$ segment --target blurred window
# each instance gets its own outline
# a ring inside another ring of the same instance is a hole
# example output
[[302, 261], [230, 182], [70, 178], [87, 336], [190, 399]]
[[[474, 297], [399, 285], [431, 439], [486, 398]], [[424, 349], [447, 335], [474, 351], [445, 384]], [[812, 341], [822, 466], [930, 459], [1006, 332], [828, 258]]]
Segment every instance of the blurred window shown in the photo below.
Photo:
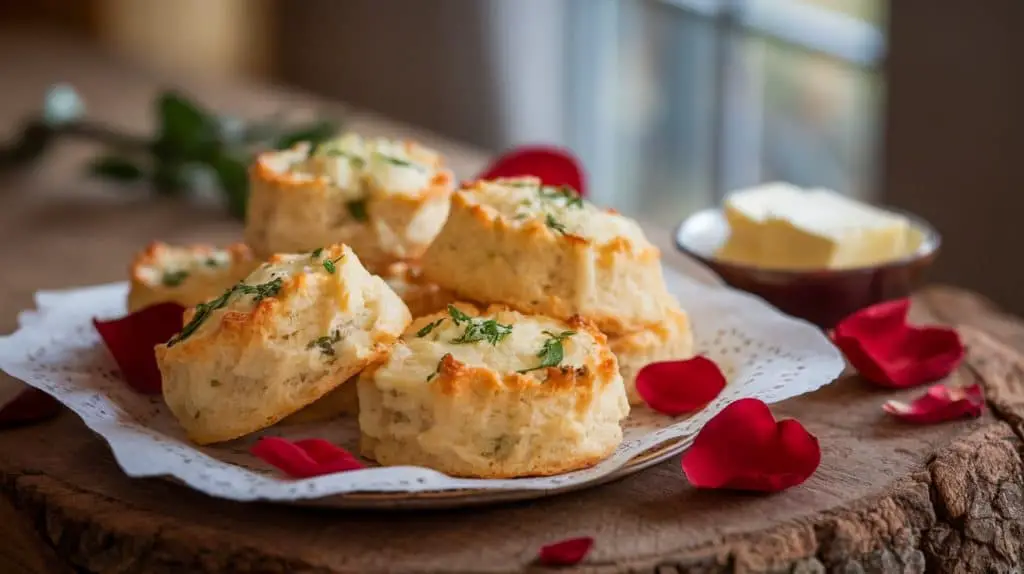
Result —
[[770, 180], [784, 180], [807, 186], [823, 186], [869, 200], [875, 196], [878, 167], [882, 80], [879, 68], [884, 54], [884, 0], [637, 0], [613, 1], [569, 0], [567, 67], [567, 143], [581, 155], [592, 173], [594, 198], [668, 226], [690, 212], [719, 201], [726, 191]]

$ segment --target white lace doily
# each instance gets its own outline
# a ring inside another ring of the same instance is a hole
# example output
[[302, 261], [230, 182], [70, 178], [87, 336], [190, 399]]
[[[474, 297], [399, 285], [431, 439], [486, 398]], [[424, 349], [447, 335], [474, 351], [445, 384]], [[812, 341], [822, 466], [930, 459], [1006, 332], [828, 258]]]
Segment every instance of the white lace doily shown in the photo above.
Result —
[[[19, 314], [20, 327], [14, 334], [0, 338], [0, 369], [56, 397], [108, 442], [119, 465], [131, 477], [170, 476], [203, 493], [233, 500], [301, 500], [355, 492], [414, 492], [462, 489], [543, 490], [590, 482], [617, 469], [638, 454], [669, 439], [692, 435], [728, 403], [746, 396], [772, 403], [812, 391], [836, 379], [845, 365], [840, 353], [814, 325], [784, 315], [755, 297], [726, 288], [700, 284], [666, 266], [666, 281], [691, 317], [695, 332], [695, 348], [719, 364], [730, 382], [722, 394], [698, 414], [678, 421], [635, 406], [625, 426], [625, 440], [613, 456], [591, 468], [551, 477], [498, 480], [456, 479], [428, 469], [413, 467], [379, 467], [301, 480], [290, 480], [247, 453], [257, 436], [212, 447], [198, 447], [190, 443], [159, 396], [141, 396], [121, 381], [116, 366], [93, 327], [92, 318], [114, 318], [125, 313], [126, 283], [36, 294], [37, 309]], [[339, 419], [325, 423], [276, 426], [260, 434], [292, 439], [321, 437], [357, 452], [358, 430], [354, 420]]]

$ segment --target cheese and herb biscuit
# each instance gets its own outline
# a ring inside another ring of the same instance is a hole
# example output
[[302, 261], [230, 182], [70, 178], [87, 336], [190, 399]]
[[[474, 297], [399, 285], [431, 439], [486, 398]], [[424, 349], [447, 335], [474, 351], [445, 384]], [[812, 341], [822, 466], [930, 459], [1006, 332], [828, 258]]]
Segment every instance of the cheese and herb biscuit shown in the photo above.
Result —
[[444, 165], [439, 154], [414, 142], [364, 138], [351, 133], [337, 139], [323, 143], [314, 148], [304, 142], [289, 150], [265, 152], [258, 157], [251, 171], [251, 189], [246, 219], [245, 240], [256, 254], [265, 257], [275, 253], [300, 252], [330, 243], [343, 242], [350, 246], [369, 269], [380, 269], [391, 261], [413, 259], [421, 255], [444, 223], [453, 186], [453, 175]]
[[638, 223], [613, 211], [601, 209], [579, 197], [572, 188], [543, 186], [536, 177], [473, 182], [454, 193], [448, 220], [423, 257], [422, 266], [426, 279], [450, 290], [462, 299], [505, 304], [523, 312], [543, 314], [565, 320], [574, 316], [586, 317], [608, 334], [628, 333], [658, 324], [669, 310], [679, 306], [668, 292], [663, 277], [659, 250], [648, 241]]
[[463, 303], [414, 321], [385, 361], [368, 369], [358, 379], [362, 454], [384, 465], [422, 465], [453, 476], [495, 478], [550, 475], [590, 466], [609, 456], [623, 439], [620, 423], [629, 413], [629, 404], [617, 364], [604, 335], [585, 319], [564, 320], [522, 314], [499, 305], [482, 311]]
[[348, 246], [335, 245], [300, 254], [276, 255], [239, 283], [186, 313], [184, 329], [155, 350], [162, 377], [165, 402], [194, 442], [205, 444], [234, 439], [267, 427], [323, 397], [370, 364], [383, 358], [411, 320], [407, 307], [382, 279], [368, 272]]
[[259, 263], [244, 244], [234, 244], [222, 249], [206, 245], [174, 246], [155, 241], [133, 259], [130, 269], [130, 284], [128, 298], [128, 311], [133, 312], [157, 303], [174, 302], [186, 307], [190, 307], [215, 297], [248, 275]]

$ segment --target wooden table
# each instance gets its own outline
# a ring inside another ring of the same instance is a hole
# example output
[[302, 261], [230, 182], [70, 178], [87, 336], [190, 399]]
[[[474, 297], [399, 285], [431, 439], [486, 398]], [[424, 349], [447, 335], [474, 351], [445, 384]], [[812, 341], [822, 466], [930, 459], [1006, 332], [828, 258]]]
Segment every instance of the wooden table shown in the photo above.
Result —
[[[0, 433], [0, 572], [180, 573], [185, 572], [474, 572], [505, 573], [530, 571], [537, 547], [572, 535], [594, 535], [595, 551], [572, 572], [924, 572], [1017, 572], [1024, 554], [1024, 469], [1021, 434], [1024, 410], [1024, 323], [1001, 314], [973, 294], [934, 288], [916, 297], [915, 317], [959, 325], [970, 348], [968, 362], [955, 376], [983, 382], [991, 408], [983, 418], [928, 427], [906, 427], [884, 417], [878, 406], [887, 398], [909, 398], [917, 392], [881, 393], [849, 375], [818, 392], [777, 406], [778, 415], [798, 417], [822, 441], [823, 459], [820, 469], [805, 485], [771, 497], [695, 491], [685, 484], [677, 459], [608, 486], [542, 501], [459, 512], [367, 513], [302, 509], [216, 500], [159, 480], [130, 480], [119, 471], [106, 446], [68, 412], [47, 423]], [[148, 239], [223, 241], [238, 238], [240, 227], [215, 210], [194, 205], [127, 198], [130, 194], [81, 180], [74, 167], [87, 150], [69, 146], [32, 173], [4, 181], [0, 194], [0, 259], [5, 275], [0, 287], [0, 324], [5, 332], [14, 328], [14, 312], [30, 306], [34, 290], [121, 280], [130, 255]], [[7, 126], [34, 107], [47, 84], [60, 78], [79, 85], [95, 115], [128, 126], [144, 126], [146, 106], [161, 81], [74, 46], [7, 35], [0, 38], [0, 126]], [[212, 104], [246, 114], [311, 100], [282, 91], [192, 82], [184, 86]], [[423, 133], [411, 132], [448, 154], [460, 176], [472, 173], [482, 165], [483, 155]], [[366, 132], [404, 133], [401, 127], [366, 115], [354, 115], [349, 126]]]

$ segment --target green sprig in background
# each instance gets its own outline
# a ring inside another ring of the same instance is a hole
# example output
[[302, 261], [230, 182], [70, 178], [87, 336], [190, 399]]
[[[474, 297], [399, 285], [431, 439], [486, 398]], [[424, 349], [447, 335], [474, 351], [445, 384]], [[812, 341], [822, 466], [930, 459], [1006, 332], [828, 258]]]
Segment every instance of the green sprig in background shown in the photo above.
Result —
[[276, 119], [249, 122], [213, 113], [177, 91], [169, 90], [159, 94], [154, 104], [157, 132], [149, 137], [121, 133], [84, 118], [84, 106], [76, 91], [68, 85], [56, 85], [47, 92], [41, 113], [25, 121], [20, 132], [10, 143], [0, 146], [0, 169], [7, 171], [19, 169], [41, 160], [60, 138], [79, 138], [100, 143], [106, 149], [89, 162], [88, 172], [94, 176], [125, 184], [133, 184], [148, 181], [155, 193], [179, 196], [212, 180], [220, 191], [229, 212], [237, 218], [244, 218], [248, 194], [248, 168], [257, 152], [268, 149], [285, 149], [301, 141], [308, 141], [315, 145], [334, 136], [340, 127], [336, 121], [324, 119], [289, 126]]

